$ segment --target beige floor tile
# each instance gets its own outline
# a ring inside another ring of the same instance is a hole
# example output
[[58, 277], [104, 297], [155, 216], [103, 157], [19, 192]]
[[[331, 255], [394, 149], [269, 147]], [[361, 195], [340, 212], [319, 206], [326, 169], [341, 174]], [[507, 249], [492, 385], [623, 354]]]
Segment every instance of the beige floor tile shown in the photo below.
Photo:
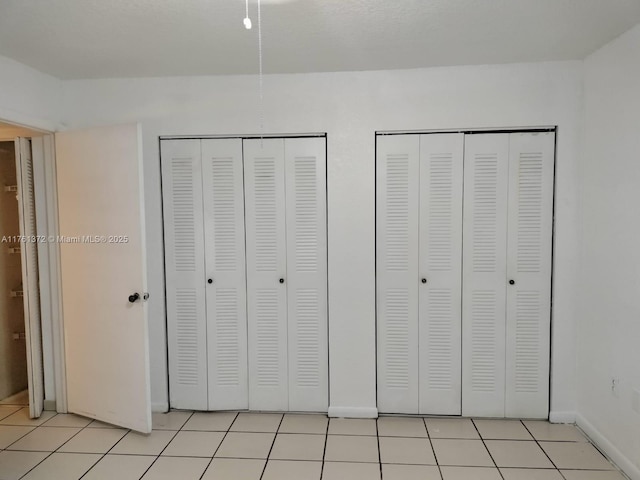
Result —
[[257, 433], [229, 432], [226, 436], [215, 455], [216, 457], [237, 458], [243, 458], [266, 459], [272, 446], [275, 434], [271, 433]]
[[229, 431], [244, 432], [256, 432], [273, 433], [277, 432], [283, 416], [282, 414], [271, 414], [249, 413], [239, 413], [232, 425]]
[[225, 432], [179, 431], [162, 453], [163, 456], [207, 457], [212, 457], [218, 448], [225, 435]]
[[12, 425], [33, 426], [37, 426], [41, 425], [56, 415], [56, 412], [44, 411], [38, 419], [31, 419], [29, 416], [29, 407], [26, 408], [21, 408], [0, 421], [0, 425]]
[[323, 461], [325, 442], [325, 436], [312, 434], [281, 434], [277, 434], [269, 459], [282, 460], [316, 460]]
[[442, 480], [437, 466], [413, 465], [398, 465], [382, 464], [382, 480]]
[[376, 420], [372, 419], [356, 419], [334, 418], [330, 419], [328, 434], [345, 435], [357, 435], [376, 436], [377, 434]]
[[80, 431], [81, 429], [77, 428], [57, 427], [40, 427], [35, 429], [13, 444], [7, 449], [16, 450], [39, 451], [47, 451], [52, 452], [56, 450]]
[[261, 480], [320, 480], [322, 468], [322, 462], [310, 461], [293, 461], [269, 460]]
[[0, 406], [0, 421], [21, 409], [22, 407], [17, 406], [1, 405]]
[[88, 425], [93, 421], [90, 419], [72, 414], [58, 414], [47, 421], [42, 425], [48, 427], [69, 427], [82, 428]]
[[18, 405], [23, 406], [29, 406], [29, 393], [27, 389], [22, 391], [5, 398], [0, 401], [0, 404]]
[[278, 433], [292, 433], [315, 434], [326, 434], [327, 430], [328, 418], [324, 415], [307, 415], [285, 414], [279, 429]]
[[354, 436], [328, 435], [325, 453], [325, 461], [352, 462], [379, 462], [378, 445], [378, 440], [376, 437], [364, 436]]
[[524, 426], [519, 420], [473, 420], [480, 434], [483, 439], [508, 440], [533, 440], [533, 438]]
[[151, 434], [146, 435], [135, 432], [130, 432], [109, 452], [113, 454], [125, 454], [148, 455], [159, 455], [177, 433], [174, 431], [169, 431], [155, 430]]
[[20, 426], [0, 425], [0, 449], [5, 449], [12, 444], [30, 432], [34, 429], [34, 427]]
[[141, 480], [199, 480], [210, 462], [210, 459], [206, 458], [166, 457], [159, 457], [152, 465]]
[[539, 468], [554, 468], [554, 466], [549, 460], [545, 454], [535, 441], [520, 441], [498, 440], [486, 440], [485, 443], [497, 466], [502, 467]]
[[442, 465], [457, 466], [495, 466], [486, 448], [481, 440], [451, 439], [433, 439], [432, 442], [438, 464]]
[[97, 454], [54, 453], [27, 474], [22, 480], [79, 480], [94, 464], [100, 460], [101, 455]]
[[412, 437], [428, 437], [424, 421], [422, 418], [403, 417], [382, 417], [378, 419], [378, 436], [385, 436]]
[[522, 469], [518, 468], [501, 468], [500, 471], [502, 473], [504, 480], [564, 480], [558, 471], [554, 469], [540, 469], [526, 468]]
[[427, 418], [425, 420], [429, 434], [431, 438], [474, 439], [480, 439], [479, 435], [473, 423], [470, 419], [449, 419]]
[[265, 460], [247, 459], [236, 459], [214, 458], [201, 480], [220, 480], [224, 479], [235, 480], [260, 480], [265, 464]]
[[379, 464], [332, 462], [324, 462], [322, 480], [381, 480]]
[[0, 471], [2, 480], [16, 480], [20, 478], [51, 454], [43, 452], [2, 451], [0, 453]]
[[563, 441], [586, 442], [589, 440], [574, 425], [558, 424], [552, 424], [546, 421], [524, 421], [525, 426], [529, 430], [536, 440], [543, 441]]
[[152, 413], [152, 426], [153, 430], [180, 430], [192, 414], [192, 412], [174, 411], [166, 413]]
[[597, 470], [616, 470], [613, 466], [594, 446], [589, 443], [557, 442], [540, 442], [541, 446], [558, 469], [574, 469]]
[[382, 463], [397, 464], [436, 465], [436, 463], [429, 439], [425, 438], [379, 437], [380, 458]]
[[443, 466], [441, 469], [443, 480], [503, 480], [497, 468], [488, 467], [463, 467]]
[[236, 417], [237, 413], [235, 412], [195, 412], [181, 429], [183, 430], [206, 431], [220, 431], [224, 432], [228, 430]]
[[62, 452], [79, 453], [106, 453], [129, 431], [122, 429], [84, 429], [62, 446], [58, 451]]
[[156, 456], [124, 455], [112, 455], [110, 454], [103, 457], [81, 480], [138, 480], [147, 470], [156, 459]]
[[566, 480], [627, 480], [620, 472], [616, 471], [596, 471], [574, 470], [561, 470], [563, 475]]

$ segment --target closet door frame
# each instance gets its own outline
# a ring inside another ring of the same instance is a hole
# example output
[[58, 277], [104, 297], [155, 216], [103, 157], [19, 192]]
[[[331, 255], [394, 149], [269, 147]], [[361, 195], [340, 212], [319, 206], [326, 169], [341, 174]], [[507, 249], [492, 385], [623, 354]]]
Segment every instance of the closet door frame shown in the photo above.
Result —
[[[517, 133], [527, 133], [546, 132], [554, 134], [553, 162], [553, 176], [551, 188], [551, 195], [552, 211], [551, 215], [550, 264], [550, 284], [549, 299], [550, 297], [548, 348], [549, 353], [548, 372], [548, 388], [547, 418], [551, 407], [552, 396], [551, 381], [554, 372], [553, 351], [554, 324], [553, 311], [553, 296], [555, 265], [554, 251], [555, 245], [555, 209], [557, 154], [557, 145], [558, 137], [557, 126], [550, 126], [503, 128], [498, 129], [492, 128], [462, 129], [443, 129], [376, 131], [374, 144], [375, 148], [374, 161], [375, 191], [374, 196], [375, 202], [374, 217], [376, 221], [375, 249], [376, 253], [375, 263], [376, 279], [376, 336], [377, 338], [380, 319], [378, 310], [379, 302], [379, 268], [377, 255], [378, 247], [378, 211], [380, 207], [378, 203], [378, 177], [379, 173], [378, 156], [378, 138], [382, 136], [395, 135], [417, 135], [439, 133], [460, 133], [466, 135], [500, 133], [510, 134]], [[380, 381], [379, 358], [380, 339], [378, 338], [376, 345], [376, 361], [378, 365], [376, 369], [377, 385]], [[381, 411], [380, 406], [379, 390], [376, 389], [377, 402], [379, 411]], [[505, 418], [507, 408], [505, 404]]]

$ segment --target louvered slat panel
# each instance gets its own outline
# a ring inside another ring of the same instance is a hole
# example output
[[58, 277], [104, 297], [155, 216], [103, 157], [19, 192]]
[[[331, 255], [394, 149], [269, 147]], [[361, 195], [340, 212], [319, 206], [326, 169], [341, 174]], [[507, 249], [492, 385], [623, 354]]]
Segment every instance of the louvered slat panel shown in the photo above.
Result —
[[417, 414], [419, 410], [419, 375], [418, 284], [418, 220], [419, 198], [419, 135], [414, 135], [377, 136], [376, 181], [376, 246], [378, 374], [378, 408], [380, 412]]
[[285, 168], [286, 190], [288, 331], [289, 344], [288, 353], [289, 381], [289, 409], [293, 411], [328, 411], [328, 359], [327, 270], [326, 205], [326, 146], [324, 138], [287, 138], [285, 142]]
[[420, 230], [419, 277], [424, 278], [427, 283], [420, 283], [419, 331], [420, 345], [419, 349], [420, 363], [420, 414], [434, 414], [459, 415], [461, 407], [461, 378], [460, 374], [461, 340], [461, 271], [462, 237], [463, 134], [429, 134], [420, 136]]
[[514, 280], [515, 284], [507, 287], [506, 340], [507, 369], [506, 374], [506, 415], [510, 417], [543, 418], [548, 417], [550, 325], [551, 260], [554, 152], [555, 134], [549, 133], [515, 133], [510, 135], [508, 237], [507, 260], [508, 278]]
[[173, 408], [204, 410], [208, 409], [207, 386], [207, 333], [205, 303], [204, 245], [201, 170], [201, 145], [199, 140], [162, 140], [161, 148], [165, 250], [167, 312], [167, 337], [169, 353], [169, 377], [170, 403]]
[[506, 277], [507, 198], [509, 134], [475, 134], [465, 136], [464, 184], [463, 259], [463, 351], [462, 414], [466, 416], [489, 416], [502, 417], [505, 413], [505, 313]]
[[202, 179], [204, 215], [206, 277], [213, 282], [206, 284], [208, 371], [208, 404], [210, 410], [239, 409], [248, 409], [247, 333], [244, 210], [244, 198], [242, 144], [241, 139], [202, 139]]
[[[288, 410], [288, 348], [287, 331], [287, 251], [285, 201], [284, 140], [279, 139], [243, 139], [245, 186], [248, 336], [249, 340], [249, 407], [253, 410]], [[284, 279], [284, 283], [279, 283], [280, 278]]]

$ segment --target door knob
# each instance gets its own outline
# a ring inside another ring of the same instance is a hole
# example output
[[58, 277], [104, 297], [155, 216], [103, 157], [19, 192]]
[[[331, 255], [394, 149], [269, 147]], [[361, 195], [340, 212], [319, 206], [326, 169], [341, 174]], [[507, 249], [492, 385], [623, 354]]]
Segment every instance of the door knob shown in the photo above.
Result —
[[427, 283], [427, 279], [426, 278], [422, 278], [421, 281], [424, 285], [425, 284]]
[[128, 297], [128, 301], [131, 303], [133, 303], [137, 301], [140, 297], [139, 293], [136, 292]]
[[279, 281], [279, 283], [283, 284], [285, 282], [284, 278], [280, 278]]
[[509, 279], [509, 284], [512, 285], [516, 284], [515, 283], [515, 282], [512, 278], [510, 281]]
[[210, 278], [207, 280], [208, 284], [212, 284], [213, 283], [213, 279], [211, 278]]

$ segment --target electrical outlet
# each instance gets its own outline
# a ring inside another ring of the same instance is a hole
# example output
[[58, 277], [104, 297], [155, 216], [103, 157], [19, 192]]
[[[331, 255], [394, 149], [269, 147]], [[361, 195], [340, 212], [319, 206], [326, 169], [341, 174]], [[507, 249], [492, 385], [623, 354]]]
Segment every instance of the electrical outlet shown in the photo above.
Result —
[[617, 377], [612, 377], [611, 380], [611, 391], [613, 396], [617, 398], [619, 398], [619, 389], [620, 379]]
[[632, 408], [634, 412], [640, 415], [640, 390], [635, 389], [632, 393]]

